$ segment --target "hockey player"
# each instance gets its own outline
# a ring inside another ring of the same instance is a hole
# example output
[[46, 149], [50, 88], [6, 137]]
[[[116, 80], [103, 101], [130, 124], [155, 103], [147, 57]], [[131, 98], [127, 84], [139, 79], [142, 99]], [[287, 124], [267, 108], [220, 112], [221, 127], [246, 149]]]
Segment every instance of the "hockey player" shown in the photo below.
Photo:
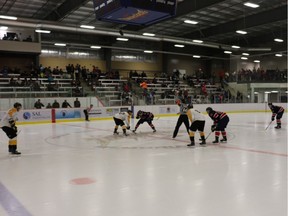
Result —
[[[113, 118], [115, 123], [114, 134], [114, 135], [118, 135], [119, 133], [117, 132], [119, 125], [122, 127], [123, 133], [125, 136], [128, 136], [127, 132], [126, 134], [126, 129], [129, 130], [130, 128], [130, 119], [132, 115], [132, 111], [130, 110], [126, 111], [128, 112], [122, 112], [115, 114]], [[126, 122], [126, 126], [125, 124]]]
[[93, 107], [93, 104], [90, 105], [90, 106], [83, 110], [85, 117], [85, 121], [90, 121], [89, 118], [89, 113]]
[[207, 107], [206, 110], [206, 111], [211, 119], [215, 122], [213, 124], [211, 127], [211, 131], [214, 132], [215, 130], [215, 141], [212, 142], [214, 143], [218, 143], [219, 141], [220, 131], [221, 132], [223, 139], [220, 140], [222, 142], [226, 142], [227, 140], [227, 138], [225, 128], [227, 127], [229, 120], [229, 118], [226, 113], [218, 111], [214, 111], [211, 107]]
[[142, 123], [147, 122], [151, 128], [152, 128], [153, 132], [157, 132], [156, 131], [155, 127], [152, 122], [154, 117], [154, 115], [150, 112], [145, 112], [140, 110], [137, 112], [136, 119], [139, 119], [136, 125], [134, 130], [131, 132], [134, 132], [135, 133], [140, 124], [144, 124]]
[[2, 130], [4, 131], [9, 139], [8, 149], [9, 153], [13, 154], [14, 155], [20, 155], [21, 153], [17, 151], [17, 128], [15, 124], [17, 119], [17, 114], [20, 110], [22, 107], [22, 105], [20, 103], [16, 102], [13, 107], [14, 108], [9, 109], [1, 121]]
[[280, 106], [276, 106], [271, 103], [268, 103], [268, 105], [272, 113], [271, 121], [274, 121], [275, 120], [275, 116], [276, 116], [276, 120], [277, 126], [274, 128], [279, 129], [281, 128], [281, 119], [284, 112], [284, 108]]
[[176, 103], [180, 108], [180, 112], [177, 114], [180, 114], [178, 119], [173, 133], [173, 137], [171, 138], [175, 138], [177, 136], [179, 129], [183, 122], [185, 126], [188, 134], [189, 134], [189, 120], [187, 114], [187, 110], [189, 109], [189, 105], [183, 102], [185, 101], [178, 99], [176, 102]]
[[206, 143], [204, 130], [205, 124], [205, 117], [202, 113], [197, 110], [193, 109], [193, 105], [190, 105], [191, 108], [187, 111], [187, 115], [191, 123], [191, 125], [189, 129], [189, 135], [191, 143], [186, 146], [192, 147], [190, 146], [195, 146], [195, 141], [194, 136], [196, 131], [198, 130], [200, 133], [201, 138], [202, 142], [201, 141], [200, 145], [205, 145]]

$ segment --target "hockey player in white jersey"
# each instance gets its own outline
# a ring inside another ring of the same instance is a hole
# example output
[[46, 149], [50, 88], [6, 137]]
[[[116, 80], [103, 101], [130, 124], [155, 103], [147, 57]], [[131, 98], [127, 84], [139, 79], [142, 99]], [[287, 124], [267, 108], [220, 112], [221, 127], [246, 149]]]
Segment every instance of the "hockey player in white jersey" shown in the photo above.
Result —
[[205, 124], [205, 117], [200, 111], [193, 109], [193, 105], [190, 105], [191, 108], [187, 111], [187, 115], [191, 124], [189, 128], [189, 135], [191, 143], [186, 146], [192, 147], [190, 146], [195, 146], [195, 140], [194, 136], [196, 131], [198, 130], [200, 133], [201, 138], [202, 142], [201, 141], [200, 145], [205, 145], [206, 143], [204, 130]]
[[113, 118], [115, 123], [114, 134], [114, 135], [118, 135], [119, 133], [117, 131], [119, 126], [123, 127], [122, 128], [123, 133], [126, 137], [127, 136], [129, 135], [125, 131], [130, 129], [130, 119], [132, 115], [132, 111], [130, 110], [126, 111], [128, 112], [122, 112], [115, 114]]

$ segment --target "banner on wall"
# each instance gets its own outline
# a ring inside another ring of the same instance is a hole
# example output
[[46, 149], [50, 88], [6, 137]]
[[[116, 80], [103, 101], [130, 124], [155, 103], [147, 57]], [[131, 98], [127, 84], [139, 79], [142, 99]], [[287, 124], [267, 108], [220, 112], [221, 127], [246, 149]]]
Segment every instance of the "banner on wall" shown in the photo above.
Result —
[[81, 114], [80, 110], [76, 109], [78, 110], [70, 109], [62, 109], [60, 110], [56, 109], [55, 114], [56, 119], [66, 119], [81, 118]]
[[30, 110], [20, 111], [17, 116], [18, 117], [18, 121], [28, 122], [37, 121], [44, 121], [51, 120], [51, 110], [46, 110], [47, 109], [43, 110]]
[[162, 114], [174, 114], [178, 112], [179, 112], [179, 108], [174, 106], [169, 106], [161, 107], [160, 105], [159, 109], [159, 113]]

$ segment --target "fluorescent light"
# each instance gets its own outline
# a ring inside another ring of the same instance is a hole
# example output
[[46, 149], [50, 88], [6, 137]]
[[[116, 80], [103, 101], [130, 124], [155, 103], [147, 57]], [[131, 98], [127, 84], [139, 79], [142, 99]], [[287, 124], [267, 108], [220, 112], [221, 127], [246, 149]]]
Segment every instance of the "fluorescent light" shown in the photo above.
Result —
[[52, 32], [48, 30], [44, 30], [36, 29], [35, 32], [40, 33], [50, 33]]
[[193, 40], [194, 43], [203, 43], [203, 41], [201, 40]]
[[11, 16], [0, 15], [0, 18], [3, 19], [13, 20], [17, 20], [17, 17]]
[[275, 38], [274, 41], [277, 42], [283, 42], [283, 39]]
[[186, 47], [184, 45], [180, 44], [176, 44], [173, 46], [177, 47], [182, 48]]
[[242, 60], [247, 60], [249, 58], [245, 57], [241, 57]]
[[193, 55], [193, 58], [201, 58], [201, 56], [197, 55]]
[[144, 36], [148, 36], [153, 37], [156, 35], [152, 33], [143, 33]]
[[184, 20], [184, 23], [196, 25], [194, 24], [198, 24], [198, 22], [197, 21], [189, 20]]
[[95, 49], [101, 49], [101, 46], [90, 46], [90, 48]]
[[285, 93], [288, 93], [288, 91], [285, 91]]
[[260, 63], [260, 60], [254, 60], [255, 63]]
[[9, 28], [6, 26], [0, 26], [0, 30], [7, 30]]
[[126, 38], [116, 38], [116, 40], [121, 41], [128, 41], [130, 39]]
[[276, 57], [282, 57], [282, 54], [275, 54]]
[[242, 55], [249, 56], [251, 54], [247, 53], [242, 53]]
[[144, 53], [153, 53], [153, 51], [149, 50], [144, 50]]
[[270, 94], [272, 92], [268, 91], [265, 91], [266, 94]]
[[232, 52], [230, 51], [224, 51], [224, 53], [228, 54], [232, 54]]
[[56, 43], [53, 45], [58, 46], [66, 46], [66, 44], [60, 43]]
[[254, 92], [254, 94], [258, 94], [258, 92]]
[[247, 2], [243, 4], [245, 5], [245, 6], [253, 8], [257, 8], [260, 6], [258, 4], [250, 3], [251, 2]]
[[230, 47], [237, 49], [241, 48], [240, 47], [240, 46], [233, 45]]
[[91, 29], [95, 29], [95, 27], [94, 26], [84, 25], [79, 26], [82, 28]]
[[236, 33], [241, 34], [247, 34], [247, 32], [242, 30], [237, 30]]
[[274, 91], [276, 90], [270, 92], [274, 93], [278, 93], [278, 91]]

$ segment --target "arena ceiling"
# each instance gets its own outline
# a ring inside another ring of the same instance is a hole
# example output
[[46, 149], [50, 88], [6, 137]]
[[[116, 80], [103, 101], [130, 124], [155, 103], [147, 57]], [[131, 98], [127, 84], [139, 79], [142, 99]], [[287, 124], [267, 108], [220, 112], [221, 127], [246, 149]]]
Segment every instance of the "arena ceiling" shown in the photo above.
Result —
[[[186, 55], [200, 55], [209, 58], [228, 58], [228, 54], [224, 54], [224, 50], [229, 50], [236, 54], [240, 54], [244, 52], [248, 52], [252, 55], [271, 55], [277, 53], [281, 53], [287, 56], [287, 0], [252, 0], [250, 2], [260, 5], [256, 8], [247, 7], [243, 4], [248, 1], [242, 0], [178, 0], [177, 11], [175, 16], [166, 20], [147, 26], [126, 25], [122, 24], [101, 21], [96, 19], [92, 0], [2, 0], [0, 6], [0, 15], [13, 16], [17, 17], [17, 20], [12, 20], [0, 19], [0, 25], [37, 29], [38, 28], [50, 30], [51, 34], [41, 34], [43, 46], [61, 42], [65, 43], [72, 47], [83, 46], [98, 45], [102, 47], [113, 47], [117, 49], [144, 50], [152, 50], [164, 53], [176, 53]], [[115, 39], [120, 36], [129, 38], [129, 43], [125, 42], [120, 42]], [[95, 27], [95, 29], [86, 29], [80, 28], [81, 24]], [[187, 24], [183, 20], [192, 20], [197, 22], [197, 24]], [[142, 33], [154, 33], [155, 37], [143, 36]], [[242, 30], [248, 32], [245, 35], [236, 33], [237, 30]], [[184, 44], [185, 48], [178, 48], [174, 46], [176, 44]], [[274, 38], [279, 38], [285, 40], [282, 42], [275, 42]], [[200, 44], [192, 41], [199, 40], [204, 42]], [[231, 48], [232, 44], [241, 48]]]

